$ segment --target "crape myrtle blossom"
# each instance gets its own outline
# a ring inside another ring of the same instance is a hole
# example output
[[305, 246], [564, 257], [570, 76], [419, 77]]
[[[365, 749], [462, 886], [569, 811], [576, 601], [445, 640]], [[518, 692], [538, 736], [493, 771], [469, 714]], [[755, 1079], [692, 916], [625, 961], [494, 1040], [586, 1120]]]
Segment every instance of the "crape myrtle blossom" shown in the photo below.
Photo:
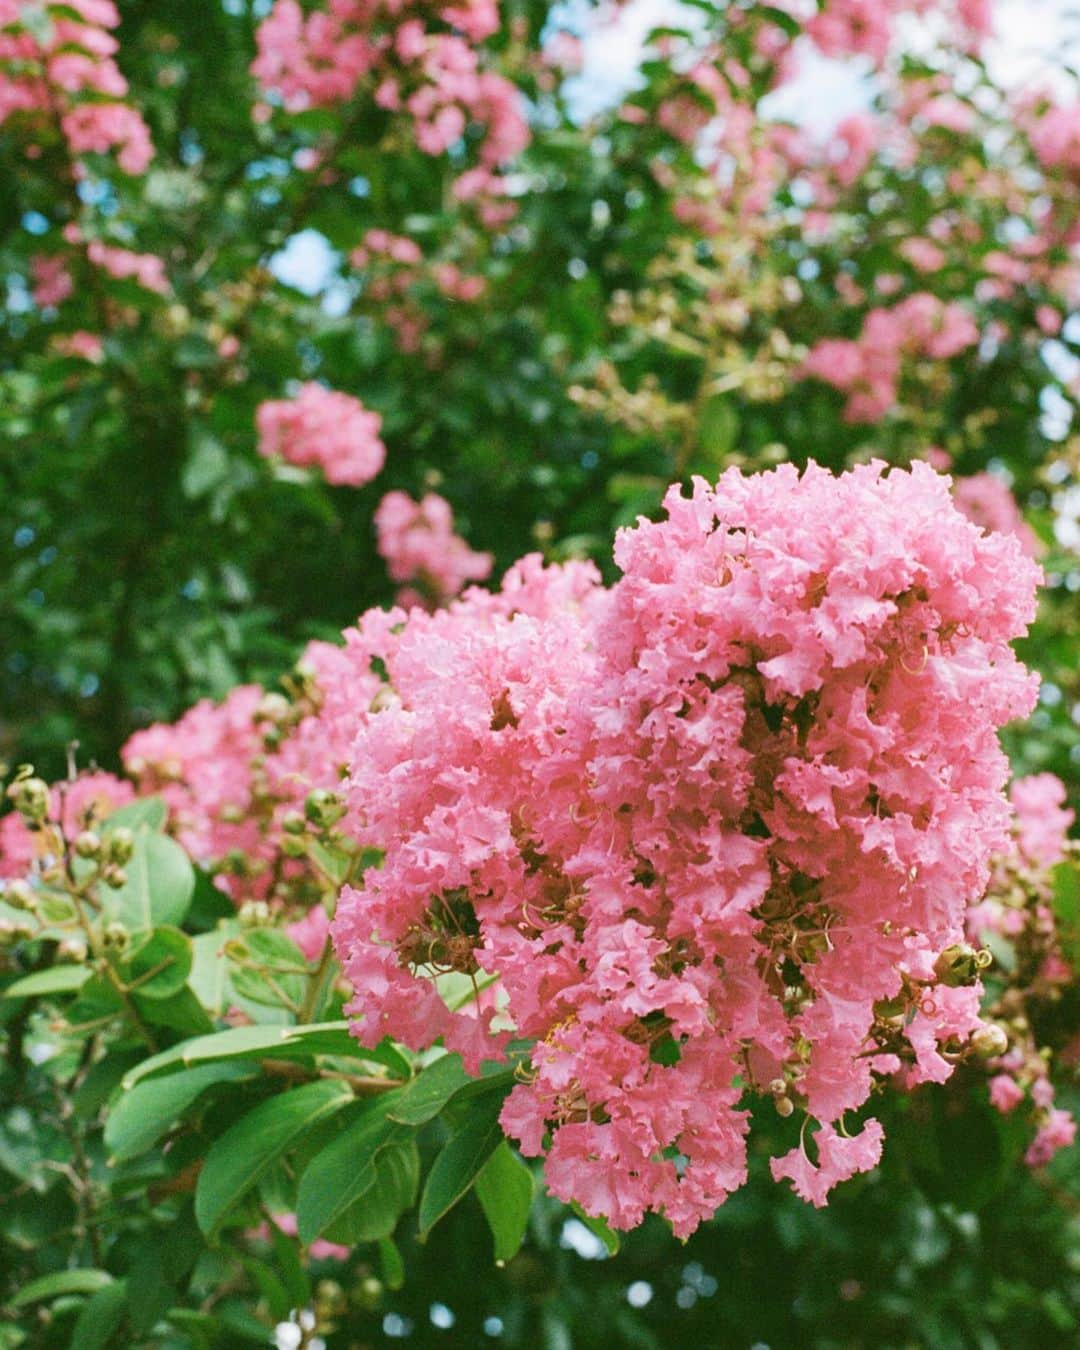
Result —
[[463, 538], [454, 533], [452, 507], [443, 497], [429, 492], [418, 502], [402, 491], [392, 491], [383, 498], [375, 514], [378, 553], [386, 560], [391, 580], [408, 585], [398, 594], [398, 603], [404, 607], [415, 604], [427, 607], [443, 603], [459, 593], [467, 582], [485, 580], [491, 572], [492, 555], [472, 550]]
[[126, 174], [142, 174], [148, 166], [154, 154], [148, 128], [139, 112], [124, 101], [128, 92], [127, 83], [113, 59], [119, 46], [111, 32], [121, 21], [113, 0], [65, 0], [64, 4], [38, 0], [0, 0], [0, 125], [16, 115], [22, 118], [31, 136], [27, 152], [39, 153], [42, 132], [61, 133], [74, 160], [86, 153], [105, 154], [115, 150], [118, 165]]
[[1009, 953], [1002, 976], [1004, 987], [988, 1010], [1000, 1029], [1009, 1028], [1002, 1054], [987, 1061], [989, 1101], [1001, 1114], [1024, 1113], [1036, 1129], [1024, 1159], [1031, 1167], [1043, 1167], [1059, 1149], [1073, 1143], [1077, 1126], [1072, 1114], [1054, 1105], [1055, 1091], [1050, 1075], [1057, 1047], [1043, 1043], [1048, 1020], [1075, 975], [1066, 954], [1053, 906], [1054, 869], [1066, 859], [1069, 850], [1068, 832], [1074, 822], [1074, 812], [1066, 806], [1066, 786], [1050, 772], [1015, 779], [1010, 789], [1013, 817], [1010, 842], [994, 862], [993, 880], [987, 895], [968, 911], [968, 929], [973, 941], [995, 941]]
[[331, 0], [306, 15], [296, 0], [278, 0], [256, 31], [257, 54], [251, 72], [265, 89], [279, 98], [288, 112], [351, 101], [362, 87], [377, 107], [408, 118], [417, 147], [428, 155], [439, 156], [464, 139], [471, 126], [483, 129], [475, 150], [481, 167], [491, 170], [514, 158], [530, 141], [520, 96], [514, 84], [483, 65], [482, 43], [500, 28], [495, 0], [464, 0], [461, 4], [417, 3], [413, 0]]
[[331, 484], [360, 487], [378, 475], [385, 461], [386, 449], [380, 437], [381, 417], [350, 395], [328, 389], [316, 382], [304, 383], [293, 398], [262, 402], [256, 413], [259, 453], [268, 458], [279, 458], [301, 467], [318, 466]]
[[[875, 462], [836, 478], [814, 465], [743, 478], [737, 470], [666, 497], [668, 519], [619, 532], [614, 553], [623, 577], [608, 591], [586, 574], [547, 582], [547, 603], [518, 607], [508, 583], [492, 598], [475, 591], [438, 613], [368, 613], [351, 640], [387, 678], [385, 697], [361, 700], [347, 788], [349, 834], [386, 857], [340, 896], [332, 933], [353, 991], [357, 1036], [371, 1046], [388, 1033], [419, 1049], [439, 1038], [471, 1067], [502, 1054], [511, 1033], [535, 1045], [501, 1120], [526, 1154], [543, 1154], [550, 1190], [625, 1229], [658, 1210], [685, 1236], [745, 1180], [750, 1094], [770, 1095], [784, 1116], [800, 1108], [816, 1127], [772, 1169], [816, 1205], [836, 1182], [872, 1166], [881, 1152], [881, 1124], [852, 1120], [877, 1081], [944, 1082], [981, 1027], [977, 972], [957, 980], [950, 953], [964, 938], [965, 906], [985, 890], [992, 856], [1008, 842], [1007, 766], [995, 730], [1032, 707], [1037, 685], [1007, 646], [1032, 620], [1038, 570], [1011, 535], [983, 533], [954, 508], [947, 479], [920, 463], [901, 473]], [[449, 970], [474, 981], [475, 998], [452, 1013], [429, 977]]]
[[957, 302], [944, 302], [928, 292], [915, 292], [891, 308], [876, 308], [867, 312], [857, 339], [821, 339], [809, 352], [801, 372], [804, 378], [818, 378], [848, 395], [843, 420], [850, 422], [874, 422], [880, 420], [897, 402], [904, 361], [921, 358], [945, 361], [978, 343], [978, 330], [970, 314]]

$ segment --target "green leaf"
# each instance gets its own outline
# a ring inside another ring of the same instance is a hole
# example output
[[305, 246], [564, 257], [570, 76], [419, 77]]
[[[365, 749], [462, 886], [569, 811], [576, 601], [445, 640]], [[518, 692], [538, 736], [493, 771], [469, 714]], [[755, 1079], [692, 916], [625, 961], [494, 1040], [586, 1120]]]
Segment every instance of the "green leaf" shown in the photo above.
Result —
[[244, 959], [265, 969], [252, 969], [230, 960], [229, 977], [232, 986], [239, 995], [258, 1004], [283, 1005], [285, 1000], [295, 1005], [300, 1003], [304, 994], [306, 975], [296, 972], [296, 968], [306, 969], [307, 963], [300, 949], [281, 930], [262, 928], [245, 932], [233, 941], [247, 949]]
[[93, 973], [90, 967], [79, 965], [60, 965], [32, 973], [17, 980], [0, 992], [0, 997], [7, 998], [33, 997], [42, 995], [68, 993], [80, 989]]
[[380, 1268], [383, 1284], [392, 1291], [400, 1290], [404, 1286], [405, 1278], [405, 1268], [403, 1259], [397, 1246], [391, 1238], [387, 1237], [379, 1240], [378, 1245]]
[[123, 976], [128, 986], [136, 986], [140, 997], [154, 999], [166, 999], [179, 992], [184, 986], [192, 969], [193, 955], [191, 940], [176, 927], [158, 927], [134, 951], [125, 964]]
[[385, 1101], [358, 1105], [356, 1116], [341, 1135], [320, 1152], [309, 1164], [301, 1177], [297, 1197], [298, 1235], [305, 1244], [313, 1242], [376, 1184], [375, 1160], [378, 1152], [404, 1131], [387, 1118]]
[[504, 1140], [496, 1148], [475, 1179], [475, 1190], [494, 1238], [496, 1262], [501, 1265], [515, 1256], [524, 1238], [533, 1196], [534, 1182], [532, 1172]]
[[411, 1134], [399, 1129], [393, 1138], [378, 1152], [373, 1166], [374, 1182], [368, 1191], [335, 1223], [325, 1230], [326, 1239], [352, 1247], [362, 1242], [381, 1241], [391, 1236], [403, 1212], [414, 1204], [419, 1184], [420, 1167], [419, 1154]]
[[341, 1082], [320, 1081], [302, 1086], [278, 1095], [262, 1103], [239, 1120], [216, 1141], [208, 1153], [199, 1177], [195, 1195], [195, 1214], [201, 1230], [209, 1236], [214, 1236], [232, 1209], [271, 1167], [299, 1142], [312, 1127], [353, 1100], [351, 1090]]
[[86, 1268], [60, 1271], [38, 1278], [25, 1285], [7, 1301], [12, 1308], [20, 1308], [33, 1303], [62, 1295], [83, 1294], [93, 1294], [113, 1282], [113, 1276], [107, 1272], [99, 1269]]
[[164, 800], [159, 797], [144, 797], [129, 803], [113, 812], [103, 824], [102, 829], [104, 834], [119, 827], [124, 827], [135, 830], [143, 826], [155, 831], [163, 829], [167, 820], [168, 809]]
[[166, 1027], [186, 1037], [197, 1036], [213, 1033], [213, 1024], [190, 987], [185, 986], [166, 998], [144, 997], [138, 990], [133, 996], [136, 1007], [141, 1017], [152, 1024]]
[[401, 1093], [388, 1111], [390, 1118], [402, 1124], [419, 1126], [434, 1118], [460, 1089], [473, 1081], [463, 1068], [459, 1054], [449, 1054], [440, 1058], [423, 1070]]
[[492, 1102], [485, 1098], [456, 1133], [448, 1141], [436, 1158], [427, 1179], [421, 1200], [419, 1214], [420, 1238], [424, 1240], [435, 1224], [470, 1190], [479, 1173], [504, 1137], [498, 1121], [498, 1111], [502, 1101]]
[[178, 1070], [212, 1060], [258, 1057], [289, 1058], [322, 1055], [366, 1057], [370, 1053], [360, 1050], [345, 1021], [299, 1026], [248, 1026], [229, 1029], [182, 1042], [146, 1059], [125, 1077], [123, 1085], [127, 1089], [144, 1078]]
[[227, 978], [227, 961], [221, 950], [224, 942], [232, 935], [231, 926], [223, 926], [214, 931], [199, 934], [192, 939], [192, 968], [188, 981], [189, 985], [205, 1009], [213, 1015], [220, 1015], [226, 1008]]
[[73, 1330], [69, 1350], [103, 1350], [124, 1319], [126, 1304], [126, 1281], [118, 1280], [102, 1287], [91, 1297], [82, 1310]]
[[127, 877], [125, 885], [114, 890], [104, 886], [100, 888], [105, 919], [121, 922], [132, 931], [148, 930], [161, 925], [179, 925], [186, 916], [194, 888], [194, 871], [186, 852], [176, 841], [143, 825], [136, 831], [134, 851], [124, 870]]
[[1074, 971], [1080, 972], [1080, 867], [1070, 859], [1056, 865], [1051, 871], [1052, 887], [1052, 906], [1057, 926], [1060, 945], [1063, 953]]
[[154, 1144], [207, 1088], [218, 1083], [249, 1078], [257, 1071], [252, 1067], [231, 1060], [203, 1065], [185, 1072], [144, 1081], [121, 1095], [110, 1110], [105, 1125], [104, 1140], [114, 1162], [126, 1161], [139, 1155]]

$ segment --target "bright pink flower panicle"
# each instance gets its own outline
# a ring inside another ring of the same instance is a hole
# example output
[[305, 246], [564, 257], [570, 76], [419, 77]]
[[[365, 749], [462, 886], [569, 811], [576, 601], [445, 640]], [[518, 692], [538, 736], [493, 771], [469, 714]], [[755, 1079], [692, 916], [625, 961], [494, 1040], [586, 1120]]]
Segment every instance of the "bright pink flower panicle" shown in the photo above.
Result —
[[[1007, 767], [995, 730], [1032, 707], [1036, 685], [1007, 645], [1032, 619], [1038, 570], [1009, 535], [981, 533], [952, 505], [947, 482], [924, 464], [901, 473], [873, 463], [836, 478], [814, 465], [748, 477], [730, 470], [713, 489], [696, 479], [692, 496], [668, 493], [666, 520], [620, 532], [614, 550], [623, 578], [607, 592], [588, 574], [530, 567], [492, 596], [474, 590], [442, 612], [369, 613], [349, 641], [387, 676], [383, 695], [361, 701], [347, 790], [349, 834], [386, 857], [341, 897], [333, 929], [366, 1045], [388, 1033], [419, 1049], [439, 1037], [471, 1067], [502, 1052], [511, 1029], [536, 1045], [501, 1119], [528, 1155], [543, 1153], [552, 1193], [627, 1228], [655, 1209], [686, 1235], [745, 1179], [746, 1091], [780, 1094], [818, 1121], [815, 1161], [790, 1155], [774, 1164], [812, 1202], [880, 1156], [881, 1125], [843, 1121], [865, 1102], [875, 1080], [902, 1071], [909, 1083], [945, 1080], [953, 1066], [940, 1052], [979, 1029], [979, 987], [946, 988], [934, 973], [940, 952], [963, 938], [965, 906], [986, 888], [991, 856], [1008, 842]], [[875, 1005], [900, 998], [911, 1010], [902, 1037], [878, 1022]], [[444, 986], [471, 999], [454, 1013], [439, 990]]]
[[386, 450], [380, 437], [381, 417], [350, 395], [328, 389], [316, 382], [308, 382], [290, 399], [266, 401], [259, 406], [256, 416], [259, 453], [268, 458], [279, 458], [299, 466], [319, 466], [330, 484], [362, 486], [375, 477], [384, 465]]
[[170, 807], [171, 823], [181, 843], [198, 863], [211, 867], [234, 849], [258, 857], [260, 848], [257, 824], [251, 817], [251, 762], [262, 743], [254, 718], [263, 695], [260, 685], [237, 686], [220, 705], [201, 699], [174, 724], [156, 724], [134, 733], [120, 750], [125, 768], [144, 792], [158, 792]]
[[1024, 519], [1015, 498], [1006, 483], [996, 475], [986, 472], [957, 477], [953, 483], [953, 497], [959, 509], [976, 524], [989, 531], [999, 531], [1015, 535], [1028, 557], [1036, 558], [1043, 550], [1042, 545], [1035, 533]]
[[490, 169], [513, 158], [528, 144], [529, 134], [517, 88], [501, 75], [483, 68], [480, 44], [499, 28], [498, 12], [494, 0], [469, 0], [457, 5], [419, 3], [415, 0], [334, 0], [306, 15], [296, 0], [278, 0], [256, 33], [257, 54], [251, 71], [261, 84], [280, 98], [288, 112], [349, 101], [364, 82], [378, 107], [409, 117], [417, 146], [425, 153], [439, 156], [464, 138], [470, 124], [484, 129], [477, 153], [481, 165]]
[[390, 578], [411, 588], [399, 596], [399, 603], [441, 604], [458, 594], [467, 582], [484, 580], [491, 573], [492, 555], [474, 551], [454, 532], [451, 505], [438, 494], [428, 493], [418, 502], [403, 492], [393, 491], [383, 498], [375, 514], [378, 552], [387, 561]]
[[62, 135], [72, 156], [116, 152], [119, 167], [128, 174], [143, 174], [154, 154], [148, 129], [139, 111], [125, 102], [128, 86], [114, 59], [118, 44], [110, 31], [121, 22], [112, 0], [67, 0], [67, 4], [22, 4], [14, 0], [0, 0], [0, 124], [17, 113], [25, 116], [37, 137], [43, 123]]

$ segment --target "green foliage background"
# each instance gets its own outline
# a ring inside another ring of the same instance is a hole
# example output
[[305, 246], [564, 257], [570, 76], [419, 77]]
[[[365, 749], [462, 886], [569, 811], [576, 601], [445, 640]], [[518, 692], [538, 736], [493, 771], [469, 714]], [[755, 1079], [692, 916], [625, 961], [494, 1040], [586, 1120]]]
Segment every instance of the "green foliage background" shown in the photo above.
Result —
[[[448, 199], [454, 164], [393, 141], [385, 114], [366, 103], [253, 124], [249, 75], [257, 3], [125, 0], [121, 58], [159, 152], [145, 180], [100, 171], [71, 191], [56, 147], [28, 162], [12, 127], [0, 125], [0, 266], [9, 298], [0, 322], [0, 755], [58, 777], [73, 739], [81, 760], [112, 768], [130, 731], [249, 680], [274, 685], [309, 637], [328, 637], [394, 592], [375, 550], [371, 515], [385, 490], [441, 491], [472, 546], [494, 552], [497, 573], [527, 550], [595, 558], [609, 571], [612, 530], [657, 506], [668, 481], [787, 457], [839, 466], [874, 452], [902, 463], [932, 444], [948, 445], [960, 474], [1004, 469], [1049, 551], [1042, 617], [1024, 651], [1052, 689], [1030, 726], [1009, 734], [1017, 771], [1053, 768], [1078, 795], [1077, 563], [1054, 541], [1046, 465], [1076, 456], [1068, 431], [1047, 431], [1046, 390], [1072, 400], [1030, 332], [1035, 299], [986, 306], [1007, 328], [993, 358], [952, 362], [946, 386], [923, 389], [879, 428], [844, 425], [839, 395], [811, 381], [708, 397], [712, 358], [611, 318], [617, 294], [645, 290], [651, 263], [687, 241], [648, 162], [657, 152], [687, 181], [697, 174], [690, 153], [630, 124], [580, 125], [530, 64], [553, 7], [523, 0], [500, 7], [519, 34], [490, 44], [532, 100], [536, 135], [520, 163], [519, 217], [494, 241]], [[315, 1262], [311, 1287], [334, 1313], [330, 1343], [546, 1347], [1038, 1347], [1073, 1344], [1080, 1333], [1080, 1174], [1069, 1157], [1033, 1178], [995, 1117], [965, 1093], [922, 1097], [914, 1119], [899, 1120], [880, 1175], [847, 1186], [819, 1213], [760, 1176], [767, 1149], [787, 1127], [778, 1118], [756, 1143], [754, 1180], [684, 1247], [651, 1221], [604, 1260], [577, 1255], [564, 1209], [538, 1200], [523, 1251], [501, 1270], [473, 1194], [420, 1246], [413, 1227], [397, 1234], [409, 1279], [401, 1286], [370, 1244], [345, 1264]], [[11, 1315], [0, 1344], [69, 1345], [76, 1312], [85, 1344], [106, 1345], [127, 1317], [126, 1343], [167, 1347], [267, 1343], [266, 1308], [286, 1317], [297, 1293], [283, 1248], [238, 1270], [228, 1250], [202, 1248], [189, 1196], [155, 1202], [145, 1187], [161, 1160], [149, 1154], [114, 1181], [100, 1128], [80, 1160], [72, 1120], [89, 1122], [138, 1051], [62, 1099], [63, 1063], [30, 1084], [12, 1053], [0, 1073], [0, 1300]], [[896, 238], [920, 233], [943, 205], [934, 165], [985, 155], [976, 133], [941, 133], [915, 172], [880, 166], [832, 238], [808, 244], [797, 221], [761, 237], [760, 303], [738, 341], [751, 353], [779, 326], [800, 343], [856, 332], [859, 319], [836, 301], [838, 275], [864, 286], [897, 264]], [[388, 464], [375, 484], [360, 492], [268, 466], [254, 453], [254, 409], [294, 380], [311, 378], [355, 395], [382, 414]], [[373, 226], [415, 236], [427, 253], [486, 276], [490, 289], [480, 305], [451, 305], [430, 288], [417, 296], [433, 337], [419, 354], [403, 353], [344, 255]], [[176, 294], [160, 299], [133, 285], [84, 276], [60, 318], [27, 302], [27, 261], [71, 222], [164, 259]], [[608, 362], [625, 397], [652, 380], [695, 418], [683, 438], [607, 416], [577, 395]], [[18, 1302], [33, 1280], [63, 1270], [80, 1242], [97, 1268], [106, 1242], [109, 1270], [140, 1296], [126, 1313], [113, 1284]], [[332, 276], [311, 296], [274, 276], [274, 257], [299, 230], [316, 230], [337, 254]], [[110, 1191], [95, 1239], [61, 1178], [74, 1165]], [[53, 336], [78, 327], [106, 334], [100, 367], [56, 355]], [[318, 146], [337, 170], [329, 184], [293, 168], [296, 152]], [[697, 261], [721, 277], [733, 264], [723, 241], [690, 241]], [[943, 298], [970, 296], [978, 259], [936, 280]], [[657, 65], [636, 100], [649, 112], [670, 90], [671, 71]], [[696, 283], [690, 270], [650, 283], [689, 308]], [[453, 1127], [440, 1117], [418, 1141], [426, 1165]], [[165, 1334], [153, 1329], [175, 1299], [190, 1310]], [[798, 299], [781, 300], [768, 281], [802, 276]], [[240, 337], [240, 358], [219, 359], [216, 332]], [[218, 1119], [186, 1145], [194, 1158], [224, 1126]], [[20, 1002], [0, 1001], [13, 1036]]]

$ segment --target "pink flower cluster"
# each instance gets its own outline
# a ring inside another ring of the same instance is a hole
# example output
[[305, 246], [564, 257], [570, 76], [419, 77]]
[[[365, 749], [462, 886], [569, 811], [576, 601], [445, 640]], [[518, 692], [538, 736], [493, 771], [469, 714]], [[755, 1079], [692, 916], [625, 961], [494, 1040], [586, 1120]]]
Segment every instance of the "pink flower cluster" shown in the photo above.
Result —
[[1024, 1159], [1031, 1167], [1044, 1167], [1058, 1150], [1073, 1143], [1078, 1127], [1071, 1113], [1054, 1105], [1056, 1091], [1049, 1075], [1050, 1052], [1039, 1045], [1032, 1030], [1032, 1017], [1016, 1020], [1015, 1013], [1027, 1003], [1046, 999], [1052, 1007], [1074, 976], [1071, 966], [1061, 955], [1058, 930], [1051, 902], [1053, 881], [1050, 869], [1065, 859], [1068, 833], [1075, 820], [1074, 812], [1066, 806], [1066, 787], [1054, 774], [1042, 773], [1015, 780], [1009, 790], [1014, 812], [1011, 846], [997, 859], [995, 881], [987, 897], [969, 911], [968, 926], [974, 940], [991, 940], [993, 934], [1015, 947], [1019, 957], [1011, 966], [1028, 965], [1023, 987], [1009, 990], [1001, 1011], [1012, 1013], [1013, 1034], [1006, 1052], [990, 1063], [989, 1097], [992, 1105], [1004, 1115], [1023, 1107], [1033, 1119], [1036, 1131]]
[[123, 248], [107, 244], [97, 239], [85, 243], [86, 256], [89, 262], [100, 267], [111, 276], [120, 280], [130, 279], [145, 289], [164, 295], [169, 294], [171, 289], [162, 259], [154, 254], [139, 253]]
[[421, 3], [416, 0], [329, 0], [325, 7], [306, 16], [296, 0], [278, 0], [257, 31], [257, 55], [251, 70], [263, 87], [279, 95], [288, 111], [349, 101], [365, 81], [378, 108], [408, 115], [417, 145], [426, 154], [440, 155], [463, 138], [471, 124], [484, 128], [478, 151], [480, 166], [490, 170], [514, 157], [528, 144], [529, 134], [516, 87], [499, 74], [481, 67], [479, 45], [499, 28], [495, 0], [465, 0], [457, 5]]
[[[501, 1121], [526, 1154], [544, 1154], [550, 1190], [625, 1229], [658, 1210], [685, 1236], [745, 1180], [749, 1093], [761, 1094], [820, 1123], [815, 1136], [772, 1164], [811, 1203], [880, 1156], [881, 1125], [845, 1123], [882, 1077], [910, 1085], [949, 1078], [954, 1053], [980, 1026], [978, 984], [952, 987], [934, 973], [941, 952], [964, 937], [965, 905], [984, 891], [991, 857], [1008, 839], [1007, 766], [995, 729], [1032, 708], [1036, 686], [1007, 645], [1032, 620], [1038, 570], [1009, 535], [982, 533], [952, 506], [947, 482], [924, 464], [901, 473], [873, 463], [836, 478], [816, 466], [695, 483], [691, 498], [669, 491], [666, 520], [620, 532], [614, 553], [623, 578], [607, 591], [586, 571], [513, 573], [495, 597], [473, 591], [443, 612], [369, 613], [351, 640], [388, 678], [384, 695], [359, 707], [345, 824], [360, 844], [385, 849], [385, 862], [340, 896], [333, 937], [354, 993], [357, 1036], [371, 1046], [388, 1033], [419, 1049], [439, 1037], [471, 1067], [502, 1052], [511, 1034], [536, 1042], [523, 1083], [509, 1095]], [[439, 995], [441, 978], [473, 996], [456, 1012]]]
[[1025, 553], [1030, 557], [1036, 558], [1043, 552], [1043, 546], [1031, 526], [1025, 521], [1013, 494], [1001, 478], [987, 471], [971, 475], [957, 477], [953, 483], [953, 497], [959, 509], [976, 524], [989, 531], [999, 531], [1013, 534], [1018, 538]]
[[204, 699], [196, 703], [174, 724], [155, 724], [132, 735], [121, 749], [125, 771], [136, 781], [141, 795], [157, 793], [169, 806], [171, 829], [196, 861], [211, 867], [232, 852], [259, 854], [258, 826], [252, 811], [252, 763], [262, 743], [255, 717], [264, 692], [257, 684], [234, 688], [220, 705]]
[[1038, 118], [1030, 133], [1032, 147], [1040, 163], [1047, 170], [1062, 169], [1072, 175], [1080, 174], [1080, 101], [1068, 105], [1051, 107]]
[[379, 317], [394, 330], [399, 348], [410, 353], [418, 351], [430, 320], [428, 307], [414, 299], [416, 289], [427, 281], [444, 299], [471, 304], [482, 297], [487, 288], [486, 278], [478, 274], [464, 272], [457, 264], [446, 261], [427, 261], [414, 239], [381, 229], [370, 229], [349, 255], [350, 264], [364, 273], [364, 297], [380, 306]]
[[873, 308], [866, 316], [857, 339], [824, 339], [815, 344], [802, 367], [802, 377], [820, 379], [848, 395], [843, 418], [849, 422], [876, 422], [896, 404], [904, 360], [922, 357], [945, 361], [978, 342], [979, 333], [969, 313], [959, 303], [942, 301], [928, 292], [916, 292], [891, 308]]
[[154, 155], [149, 132], [139, 112], [123, 101], [129, 89], [114, 59], [118, 44], [109, 31], [120, 23], [113, 0], [67, 0], [62, 4], [39, 0], [0, 0], [0, 125], [15, 113], [26, 116], [32, 129], [53, 123], [53, 132], [61, 132], [73, 157], [116, 150], [119, 167], [129, 174], [143, 173]]
[[363, 486], [378, 474], [385, 461], [386, 449], [380, 437], [381, 417], [350, 395], [328, 389], [315, 381], [302, 385], [294, 398], [262, 402], [256, 413], [259, 453], [268, 458], [280, 458], [300, 467], [318, 466], [332, 485]]
[[428, 493], [418, 502], [402, 491], [393, 491], [384, 496], [375, 514], [378, 553], [386, 560], [391, 579], [410, 588], [399, 593], [398, 603], [402, 605], [437, 606], [456, 596], [467, 582], [484, 580], [490, 575], [493, 560], [490, 554], [476, 552], [454, 531], [451, 505], [438, 494]]

